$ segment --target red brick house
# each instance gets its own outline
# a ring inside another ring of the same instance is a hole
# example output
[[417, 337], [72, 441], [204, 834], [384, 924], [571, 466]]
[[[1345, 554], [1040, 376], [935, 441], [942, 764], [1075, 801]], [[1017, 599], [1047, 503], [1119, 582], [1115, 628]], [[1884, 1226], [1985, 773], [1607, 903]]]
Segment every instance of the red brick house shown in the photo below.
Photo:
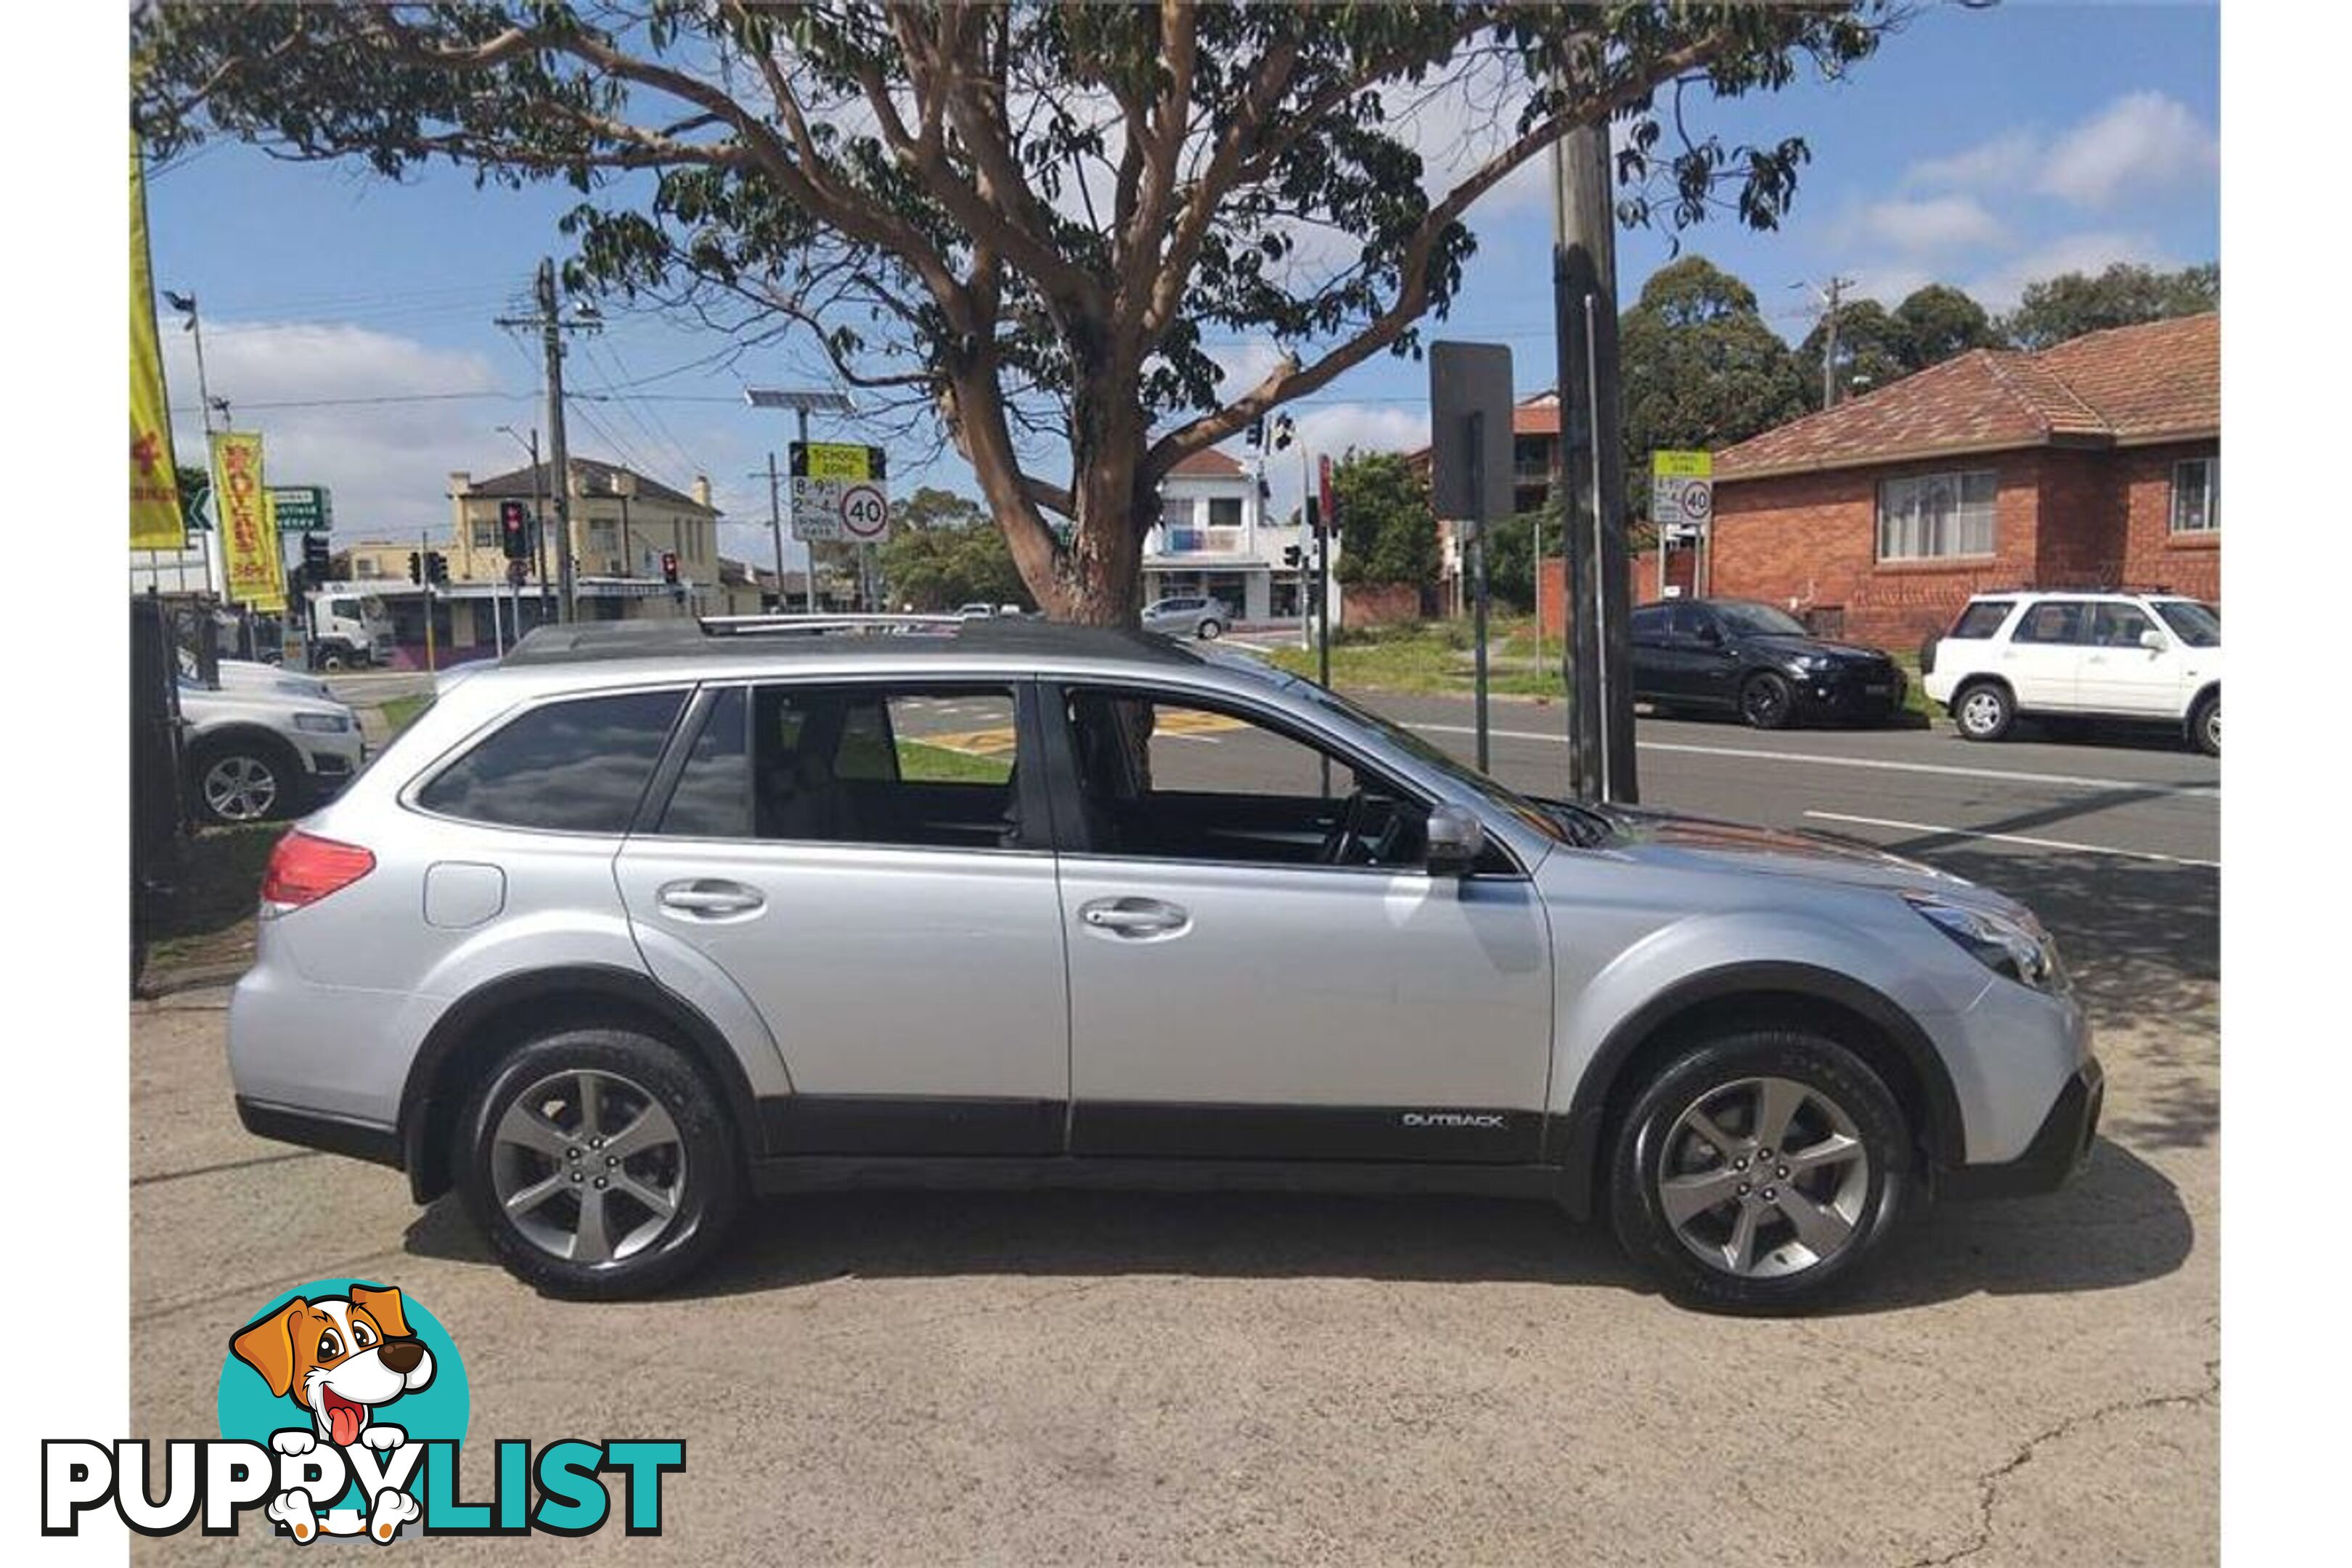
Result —
[[1971, 592], [2008, 586], [2157, 585], [2219, 603], [2220, 392], [2218, 314], [2209, 314], [2088, 334], [2039, 353], [1977, 350], [1832, 408], [1789, 423], [1716, 454], [1715, 518], [1705, 586], [1712, 595], [1765, 600], [1792, 610], [1824, 632], [1904, 649], [1947, 625]]

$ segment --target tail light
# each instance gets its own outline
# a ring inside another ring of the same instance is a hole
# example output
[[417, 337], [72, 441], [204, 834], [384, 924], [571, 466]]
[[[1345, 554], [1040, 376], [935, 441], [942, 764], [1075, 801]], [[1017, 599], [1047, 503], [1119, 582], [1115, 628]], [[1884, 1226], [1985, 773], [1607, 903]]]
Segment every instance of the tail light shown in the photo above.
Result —
[[261, 901], [283, 910], [313, 903], [365, 877], [376, 864], [370, 849], [297, 831], [289, 831], [277, 843], [267, 867], [260, 889]]

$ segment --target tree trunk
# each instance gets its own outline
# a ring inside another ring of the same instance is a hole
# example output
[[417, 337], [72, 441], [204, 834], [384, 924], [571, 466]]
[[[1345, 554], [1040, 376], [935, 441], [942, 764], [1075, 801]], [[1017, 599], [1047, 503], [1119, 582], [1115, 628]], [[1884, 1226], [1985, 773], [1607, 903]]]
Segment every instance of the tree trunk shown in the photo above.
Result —
[[1097, 452], [1074, 478], [1075, 531], [1065, 557], [1063, 591], [1050, 613], [1054, 618], [1087, 625], [1138, 626], [1141, 609], [1140, 561], [1153, 496], [1137, 483], [1142, 447], [1139, 439], [1123, 451]]

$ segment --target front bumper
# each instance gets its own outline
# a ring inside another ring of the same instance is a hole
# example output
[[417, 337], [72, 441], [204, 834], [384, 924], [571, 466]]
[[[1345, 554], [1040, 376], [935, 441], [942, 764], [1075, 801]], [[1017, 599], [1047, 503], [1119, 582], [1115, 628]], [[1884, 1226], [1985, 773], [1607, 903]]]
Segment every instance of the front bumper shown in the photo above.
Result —
[[1790, 676], [1801, 707], [1811, 714], [1841, 718], [1881, 720], [1902, 709], [1906, 685], [1905, 674], [1897, 666], [1840, 666], [1818, 674]]
[[326, 797], [341, 791], [365, 763], [367, 747], [363, 735], [356, 724], [351, 731], [340, 732], [299, 731], [296, 737], [313, 791], [318, 796]]
[[2053, 1191], [2073, 1179], [2086, 1164], [2095, 1139], [2104, 1100], [2104, 1071], [2095, 1058], [2089, 1058], [2064, 1084], [2027, 1149], [2015, 1158], [2000, 1163], [1962, 1165], [1937, 1172], [1935, 1185], [1939, 1196], [1968, 1198], [2020, 1196]]

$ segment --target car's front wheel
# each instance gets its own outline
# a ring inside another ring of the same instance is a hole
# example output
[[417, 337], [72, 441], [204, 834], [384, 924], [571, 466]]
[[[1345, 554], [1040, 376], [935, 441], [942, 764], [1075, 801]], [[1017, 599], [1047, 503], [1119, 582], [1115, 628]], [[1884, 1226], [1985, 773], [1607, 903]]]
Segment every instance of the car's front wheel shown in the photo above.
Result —
[[199, 818], [207, 824], [231, 826], [268, 821], [289, 814], [295, 803], [301, 772], [288, 748], [256, 738], [235, 738], [199, 745], [191, 762], [191, 804]]
[[549, 1296], [614, 1300], [649, 1293], [698, 1268], [719, 1243], [738, 1207], [742, 1178], [719, 1100], [693, 1065], [671, 1045], [628, 1029], [578, 1028], [550, 1035], [520, 1047], [499, 1062], [468, 1103], [455, 1148], [457, 1184], [475, 1222], [509, 1270]]
[[2221, 752], [2221, 699], [2217, 692], [2202, 699], [2190, 716], [2189, 730], [2191, 738], [2200, 750], [2210, 756], [2218, 756]]
[[1674, 1059], [1645, 1086], [1620, 1123], [1611, 1156], [1610, 1205], [1615, 1231], [1629, 1255], [1655, 1273], [1668, 1294], [1685, 1304], [1726, 1311], [1769, 1312], [1810, 1309], [1846, 1284], [1895, 1227], [1908, 1198], [1911, 1139], [1900, 1107], [1874, 1072], [1844, 1046], [1806, 1031], [1765, 1029], [1725, 1034], [1698, 1043]]
[[1752, 727], [1761, 730], [1777, 730], [1787, 726], [1794, 713], [1795, 697], [1790, 681], [1772, 671], [1760, 671], [1748, 678], [1740, 689], [1739, 711], [1745, 721]]
[[1197, 634], [1202, 640], [1214, 640], [1221, 636], [1223, 628], [1221, 623], [1213, 618], [1208, 618], [1198, 624]]

